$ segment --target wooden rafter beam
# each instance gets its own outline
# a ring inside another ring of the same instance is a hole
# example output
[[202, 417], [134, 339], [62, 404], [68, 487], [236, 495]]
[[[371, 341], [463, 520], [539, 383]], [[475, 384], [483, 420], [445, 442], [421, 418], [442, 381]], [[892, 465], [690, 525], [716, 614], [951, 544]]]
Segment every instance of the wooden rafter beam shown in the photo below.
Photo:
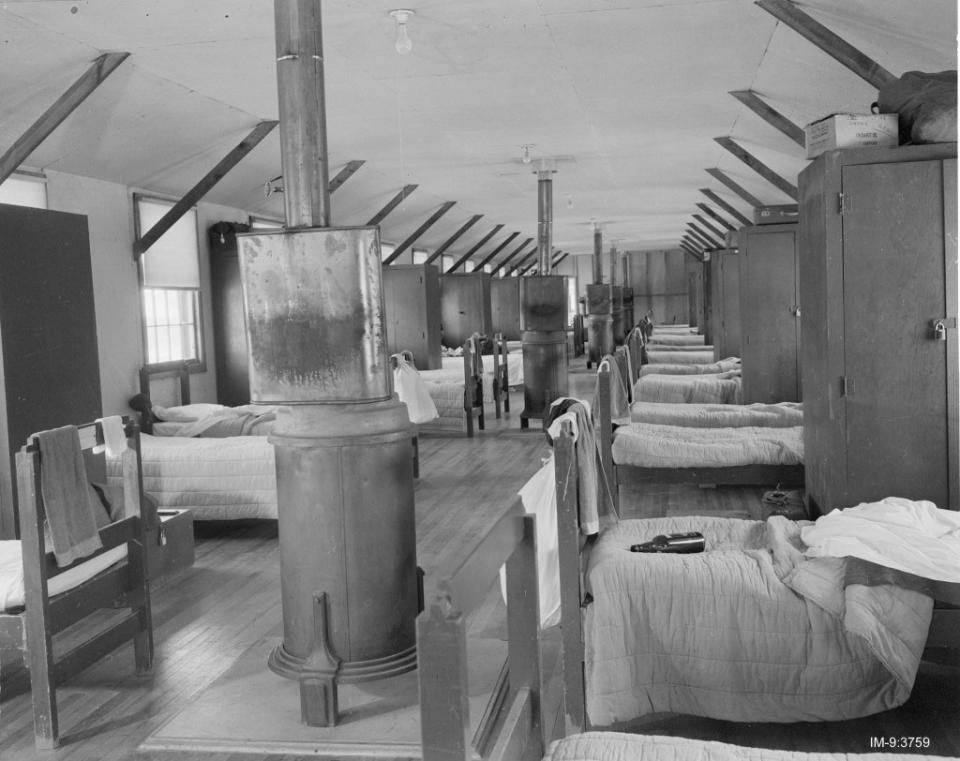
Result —
[[278, 125], [277, 120], [266, 120], [261, 122], [209, 172], [175, 204], [146, 232], [134, 242], [135, 255], [138, 256], [146, 251], [188, 211], [198, 202], [236, 165]]
[[704, 259], [703, 255], [697, 252], [691, 247], [687, 244], [682, 242], [681, 241], [680, 246], [683, 250], [694, 258], [697, 262], [703, 263]]
[[415, 191], [419, 186], [415, 184], [408, 184], [403, 187], [388, 203], [367, 222], [367, 226], [374, 226], [380, 224], [401, 202]]
[[695, 224], [693, 223], [688, 223], [687, 227], [692, 236], [701, 242], [705, 248], [716, 248], [721, 247], [719, 241], [715, 239], [708, 233], [704, 231]]
[[537, 251], [536, 245], [533, 249], [526, 254], [513, 265], [506, 273], [507, 276], [511, 275], [515, 272], [527, 262]]
[[698, 214], [692, 214], [693, 218], [699, 222], [701, 226], [713, 234], [717, 236], [723, 241], [724, 236], [724, 232], [719, 229], [706, 220], [706, 218]]
[[446, 201], [438, 209], [394, 250], [393, 253], [384, 260], [383, 264], [388, 265], [397, 259], [401, 254], [421, 237], [423, 233], [433, 225], [457, 203], [454, 201]]
[[873, 86], [879, 89], [897, 79], [894, 75], [810, 16], [788, 0], [756, 0], [755, 4], [768, 12]]
[[722, 217], [718, 213], [705, 203], [699, 202], [695, 205], [702, 210], [709, 216], [726, 229], [730, 231], [735, 231], [737, 228]]
[[719, 196], [713, 191], [707, 188], [701, 188], [700, 192], [723, 209], [735, 219], [743, 224], [748, 226], [753, 224], [749, 218], [742, 214], [734, 207]]
[[563, 252], [553, 260], [551, 267], [555, 267], [561, 263], [564, 259], [568, 257], [569, 252]]
[[0, 182], [6, 180], [27, 158], [129, 55], [126, 51], [101, 54], [83, 74], [28, 128], [0, 158]]
[[805, 147], [805, 135], [804, 130], [768, 104], [753, 91], [749, 89], [730, 91], [730, 94], [776, 129], [788, 137], [802, 147]]
[[516, 249], [507, 256], [499, 263], [494, 263], [494, 267], [497, 269], [504, 269], [503, 275], [508, 274], [505, 269], [506, 265], [528, 246], [533, 239], [532, 237], [528, 237], [524, 242], [519, 245]]
[[338, 174], [328, 182], [328, 193], [332, 194], [348, 180], [365, 162], [364, 160], [350, 160]]
[[701, 254], [708, 249], [704, 245], [704, 244], [692, 237], [688, 232], [683, 236], [682, 242], [695, 251]]
[[494, 257], [520, 234], [518, 230], [510, 235], [476, 265], [478, 269], [479, 269], [491, 262]]
[[742, 187], [735, 181], [720, 170], [715, 168], [707, 168], [705, 171], [727, 187], [743, 199], [753, 208], [764, 206], [765, 204]]
[[783, 178], [741, 146], [728, 137], [716, 137], [715, 141], [776, 187], [786, 194], [795, 201], [798, 200], [799, 194], [798, 188]]
[[462, 264], [468, 260], [472, 256], [495, 235], [503, 228], [504, 224], [498, 224], [477, 243], [473, 246], [454, 263], [446, 273], [452, 273]]
[[472, 217], [452, 235], [445, 241], [426, 259], [424, 263], [429, 264], [439, 258], [450, 246], [484, 216], [480, 214]]

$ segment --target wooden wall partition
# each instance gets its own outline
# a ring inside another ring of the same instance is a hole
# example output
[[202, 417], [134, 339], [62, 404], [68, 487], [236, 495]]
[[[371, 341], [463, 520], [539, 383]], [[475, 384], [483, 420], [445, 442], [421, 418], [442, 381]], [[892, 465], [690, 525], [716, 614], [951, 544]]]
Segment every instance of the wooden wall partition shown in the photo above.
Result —
[[739, 253], [737, 249], [724, 249], [711, 252], [710, 266], [711, 272], [711, 317], [712, 335], [711, 340], [714, 347], [714, 354], [716, 360], [741, 355], [741, 339]]
[[14, 455], [32, 433], [71, 424], [82, 424], [102, 416], [99, 358], [87, 218], [81, 215], [0, 204], [0, 375], [4, 384], [0, 399], [0, 536], [11, 539], [19, 532], [16, 509]]
[[930, 501], [942, 508], [960, 509], [960, 449], [958, 445], [960, 370], [958, 363], [957, 188], [956, 143], [935, 145], [834, 151], [819, 156], [800, 176], [800, 284], [803, 301], [803, 377], [806, 489], [812, 507], [820, 513], [895, 496]]
[[521, 310], [520, 297], [520, 278], [510, 277], [506, 278], [492, 278], [490, 284], [492, 331], [503, 335], [506, 340], [521, 340], [522, 334], [520, 323]]
[[407, 351], [412, 352], [416, 366], [420, 369], [439, 369], [441, 365], [441, 312], [440, 279], [438, 268], [432, 264], [393, 265], [382, 268], [382, 277], [385, 314], [384, 318], [388, 350], [391, 354]]
[[743, 360], [743, 403], [768, 402], [800, 401], [800, 306], [798, 280], [797, 224], [791, 223], [745, 227], [740, 232], [740, 311], [742, 330], [741, 356]]
[[687, 272], [685, 261], [688, 257], [682, 249], [662, 250], [630, 253], [631, 263], [630, 267], [634, 300], [634, 317], [637, 321], [652, 309], [655, 323], [686, 323], [689, 317]]
[[472, 334], [477, 332], [492, 338], [491, 289], [491, 276], [487, 273], [473, 272], [471, 273], [443, 274], [440, 279], [442, 338], [443, 346], [450, 348], [460, 347]]

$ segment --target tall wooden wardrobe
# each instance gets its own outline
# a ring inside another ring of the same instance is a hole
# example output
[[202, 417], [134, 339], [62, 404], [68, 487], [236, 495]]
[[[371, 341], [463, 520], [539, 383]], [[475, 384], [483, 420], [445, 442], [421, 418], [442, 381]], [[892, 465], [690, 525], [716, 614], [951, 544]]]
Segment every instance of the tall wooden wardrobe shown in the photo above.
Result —
[[388, 352], [392, 354], [408, 350], [413, 354], [417, 368], [423, 370], [438, 369], [442, 366], [441, 347], [440, 277], [438, 268], [432, 264], [394, 265], [382, 267], [382, 285], [384, 296], [384, 319]]
[[806, 487], [811, 506], [821, 513], [891, 496], [930, 500], [942, 508], [960, 508], [958, 431], [960, 376], [958, 369], [957, 184], [956, 143], [937, 145], [831, 151], [817, 158], [800, 174], [800, 282], [803, 306], [803, 375]]
[[739, 274], [743, 403], [800, 401], [800, 371], [799, 362], [801, 315], [798, 282], [797, 224], [790, 223], [751, 226], [740, 229]]
[[711, 316], [711, 336], [710, 340], [714, 347], [715, 360], [741, 355], [741, 343], [739, 254], [738, 249], [719, 249], [711, 252], [710, 267], [710, 276], [711, 296], [710, 300]]
[[491, 275], [481, 272], [443, 274], [440, 279], [442, 336], [443, 345], [450, 348], [460, 347], [475, 332], [492, 338], [491, 287]]
[[219, 222], [209, 227], [209, 238], [212, 312], [214, 333], [214, 356], [217, 386], [217, 402], [229, 406], [250, 404], [249, 378], [249, 352], [245, 324], [245, 316], [236, 238], [236, 233], [249, 231], [249, 226], [241, 223]]
[[87, 218], [82, 215], [0, 204], [0, 378], [4, 387], [0, 399], [0, 537], [10, 539], [18, 535], [14, 456], [30, 434], [47, 429], [90, 422], [102, 415], [99, 358]]
[[492, 324], [493, 333], [501, 333], [506, 340], [521, 340], [522, 334], [520, 323], [521, 310], [520, 295], [520, 278], [512, 277], [504, 278], [491, 278], [490, 285]]

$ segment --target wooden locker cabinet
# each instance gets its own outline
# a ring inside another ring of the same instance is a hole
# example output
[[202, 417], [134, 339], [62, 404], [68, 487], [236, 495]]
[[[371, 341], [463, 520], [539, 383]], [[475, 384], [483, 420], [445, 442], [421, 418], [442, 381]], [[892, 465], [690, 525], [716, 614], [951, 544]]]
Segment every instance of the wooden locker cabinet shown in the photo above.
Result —
[[69, 424], [83, 424], [102, 416], [102, 406], [99, 357], [87, 216], [12, 205], [0, 204], [0, 380], [0, 538], [12, 539], [20, 534], [16, 503], [16, 470], [13, 457], [32, 433]]
[[[960, 508], [958, 453], [958, 330], [956, 143], [934, 145], [831, 151], [817, 158], [800, 174], [800, 284], [803, 307], [803, 380], [806, 487], [811, 506], [821, 513], [891, 496], [930, 500], [941, 507]], [[937, 337], [933, 325], [938, 319], [945, 325], [944, 341]]]
[[711, 342], [714, 347], [715, 360], [734, 356], [741, 357], [741, 332], [739, 288], [739, 249], [721, 249], [711, 252], [711, 297], [710, 301], [712, 334]]
[[520, 301], [520, 278], [512, 277], [505, 278], [492, 278], [490, 283], [492, 323], [493, 334], [500, 333], [507, 340], [521, 340], [522, 334], [520, 323], [521, 306]]
[[209, 227], [208, 236], [210, 255], [211, 298], [213, 325], [214, 360], [216, 369], [217, 402], [229, 406], [245, 405], [250, 403], [249, 376], [249, 358], [236, 234], [250, 231], [250, 226], [241, 223], [219, 222]]
[[384, 319], [388, 352], [392, 354], [407, 351], [412, 351], [417, 368], [423, 370], [441, 368], [441, 329], [440, 278], [438, 268], [432, 264], [394, 265], [382, 267], [382, 285], [384, 296]]
[[442, 336], [442, 344], [449, 348], [459, 348], [474, 332], [492, 338], [491, 287], [491, 275], [482, 272], [443, 274], [440, 279]]
[[745, 227], [740, 230], [740, 302], [743, 403], [770, 403], [800, 400], [800, 373], [799, 362], [801, 311], [798, 285], [797, 224], [791, 223]]

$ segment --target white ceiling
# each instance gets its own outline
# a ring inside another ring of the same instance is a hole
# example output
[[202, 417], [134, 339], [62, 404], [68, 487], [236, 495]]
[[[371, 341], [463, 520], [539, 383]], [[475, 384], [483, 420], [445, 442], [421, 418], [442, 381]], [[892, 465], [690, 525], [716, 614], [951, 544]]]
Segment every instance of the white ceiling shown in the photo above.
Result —
[[[519, 241], [537, 234], [537, 184], [533, 166], [520, 163], [521, 144], [532, 144], [533, 159], [555, 157], [553, 240], [557, 249], [575, 254], [593, 251], [591, 221], [602, 221], [605, 240], [630, 251], [676, 246], [707, 187], [749, 216], [748, 205], [704, 171], [716, 166], [766, 204], [792, 201], [712, 140], [728, 135], [793, 184], [805, 163], [802, 149], [735, 100], [728, 91], [751, 89], [799, 126], [836, 111], [868, 112], [877, 91], [749, 0], [326, 0], [323, 4], [329, 163], [331, 177], [351, 159], [367, 162], [331, 198], [333, 225], [363, 225], [408, 182], [420, 187], [381, 223], [384, 240], [402, 241], [446, 200], [457, 204], [416, 243], [435, 248], [476, 213], [485, 215], [450, 251], [461, 254], [499, 223], [505, 227], [481, 250], [481, 256], [515, 230]], [[277, 118], [273, 14], [271, 0], [24, 0], [0, 2], [0, 154], [8, 148], [104, 51], [127, 51], [131, 55], [24, 163], [31, 167], [80, 174], [175, 196], [183, 195], [261, 121]], [[897, 76], [907, 70], [938, 71], [957, 68], [957, 9], [955, 0], [808, 0], [799, 7]], [[282, 196], [264, 197], [263, 182], [282, 173], [276, 129], [208, 194], [206, 200], [281, 219]], [[413, 53], [401, 57], [394, 49], [395, 27], [389, 9], [410, 6]]]

